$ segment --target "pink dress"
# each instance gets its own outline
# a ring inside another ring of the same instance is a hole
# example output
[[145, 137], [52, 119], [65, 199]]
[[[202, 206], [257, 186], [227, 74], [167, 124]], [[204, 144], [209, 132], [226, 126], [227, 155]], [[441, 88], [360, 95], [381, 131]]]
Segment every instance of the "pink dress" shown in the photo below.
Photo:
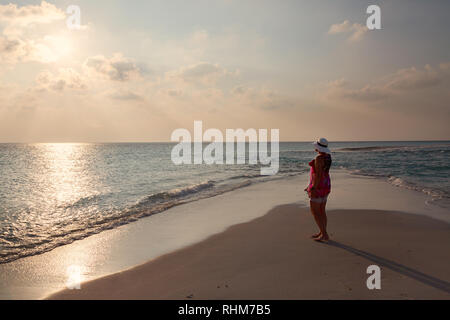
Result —
[[[315, 198], [319, 197], [320, 198], [326, 197], [331, 191], [331, 178], [330, 180], [329, 170], [332, 162], [330, 154], [320, 155], [316, 158], [323, 157], [324, 165], [323, 171], [321, 176], [321, 180], [319, 181], [318, 185], [315, 189]], [[315, 159], [308, 163], [311, 166], [310, 171], [310, 179], [309, 184], [307, 190], [309, 196], [311, 199], [311, 189], [314, 184], [315, 176], [316, 175], [315, 168]]]

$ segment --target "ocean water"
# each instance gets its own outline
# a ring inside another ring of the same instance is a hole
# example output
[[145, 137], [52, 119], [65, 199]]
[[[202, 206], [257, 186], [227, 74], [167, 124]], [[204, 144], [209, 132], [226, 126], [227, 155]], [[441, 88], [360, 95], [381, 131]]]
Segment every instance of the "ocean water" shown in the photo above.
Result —
[[[143, 217], [160, 213], [173, 206], [234, 190], [251, 184], [309, 172], [308, 162], [316, 155], [310, 142], [286, 142], [279, 145], [280, 171], [276, 176], [260, 176], [260, 165], [239, 164], [231, 165], [174, 165], [169, 158], [174, 144], [164, 143], [49, 144], [0, 144], [0, 263], [5, 263], [23, 257], [44, 252], [87, 236], [131, 222]], [[450, 210], [450, 141], [430, 142], [331, 142], [333, 161], [332, 169], [343, 169], [355, 174], [376, 177], [400, 188], [407, 188], [426, 194], [428, 204]]]

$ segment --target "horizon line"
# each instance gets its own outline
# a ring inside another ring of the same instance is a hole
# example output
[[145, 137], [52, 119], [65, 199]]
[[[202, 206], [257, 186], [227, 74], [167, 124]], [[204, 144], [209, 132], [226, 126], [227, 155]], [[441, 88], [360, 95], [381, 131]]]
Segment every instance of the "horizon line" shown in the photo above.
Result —
[[[133, 144], [145, 143], [166, 144], [174, 144], [181, 143], [178, 141], [52, 141], [46, 141], [24, 142], [1, 142], [0, 140], [0, 144], [124, 144], [128, 143]], [[426, 140], [329, 140], [330, 143], [360, 142], [450, 142], [450, 139], [447, 140], [443, 139], [430, 139]], [[283, 140], [278, 143], [307, 143], [312, 142], [315, 140]], [[203, 141], [203, 143], [210, 143], [214, 141]], [[267, 142], [271, 142], [269, 139]], [[227, 143], [224, 140], [223, 143]], [[247, 143], [249, 141], [244, 141]], [[193, 141], [190, 143], [194, 143]]]

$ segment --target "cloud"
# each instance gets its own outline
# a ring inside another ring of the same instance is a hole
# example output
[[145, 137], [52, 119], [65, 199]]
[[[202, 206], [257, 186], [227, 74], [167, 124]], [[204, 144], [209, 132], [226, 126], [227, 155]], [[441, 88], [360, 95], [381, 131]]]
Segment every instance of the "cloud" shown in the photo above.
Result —
[[439, 86], [450, 81], [450, 63], [443, 63], [435, 67], [428, 65], [421, 69], [413, 66], [409, 68], [401, 69], [377, 80], [371, 84], [367, 84], [358, 89], [349, 89], [347, 80], [342, 79], [337, 80], [328, 83], [325, 95], [330, 98], [341, 98], [349, 100], [368, 102], [375, 102], [407, 93], [413, 93]]
[[231, 91], [232, 96], [240, 103], [241, 103], [265, 110], [275, 110], [287, 108], [294, 106], [293, 100], [281, 93], [269, 88], [263, 87], [259, 88], [243, 86], [242, 85], [234, 88]]
[[174, 71], [166, 73], [166, 78], [171, 79], [179, 79], [185, 82], [200, 83], [207, 85], [215, 84], [220, 77], [230, 76], [237, 75], [239, 71], [231, 72], [219, 66], [219, 65], [206, 62], [200, 62], [195, 64], [180, 68], [179, 70]]
[[377, 101], [382, 100], [387, 98], [391, 95], [390, 94], [381, 89], [367, 85], [360, 89], [356, 90], [344, 90], [341, 92], [341, 96], [347, 99], [353, 100], [366, 101], [370, 102], [373, 101]]
[[231, 92], [232, 92], [232, 94], [240, 96], [238, 95], [244, 95], [247, 91], [248, 93], [248, 88], [244, 86], [238, 86], [234, 88], [233, 88]]
[[361, 41], [364, 36], [368, 30], [368, 28], [367, 27], [357, 23], [351, 23], [347, 20], [345, 20], [345, 21], [339, 24], [335, 24], [331, 25], [328, 31], [328, 34], [332, 35], [336, 34], [343, 33], [349, 34], [348, 41], [352, 42]]
[[431, 87], [438, 85], [443, 82], [447, 78], [448, 80], [449, 74], [446, 69], [446, 64], [441, 64], [437, 69], [433, 69], [430, 65], [426, 65], [423, 70], [419, 70], [415, 67], [404, 69], [399, 70], [385, 79], [386, 82], [385, 87], [392, 90], [418, 90]]
[[38, 74], [36, 78], [37, 88], [39, 90], [45, 90], [56, 91], [61, 92], [68, 89], [79, 90], [83, 90], [88, 88], [86, 81], [84, 77], [74, 70], [70, 68], [60, 68], [57, 73], [52, 73], [48, 71], [44, 71]]
[[35, 23], [51, 23], [60, 20], [65, 19], [66, 16], [64, 12], [53, 5], [43, 0], [40, 5], [28, 5], [19, 7], [15, 4], [0, 5], [0, 21], [15, 25], [26, 26]]
[[168, 97], [175, 98], [183, 96], [184, 93], [183, 90], [171, 88], [167, 89], [161, 89], [157, 92], [160, 94]]
[[12, 39], [0, 36], [0, 57], [2, 62], [5, 63], [11, 64], [19, 62], [19, 61], [28, 60], [31, 55], [32, 51], [34, 50], [32, 46], [28, 43], [20, 39], [16, 38], [17, 39]]
[[191, 79], [203, 77], [213, 75], [220, 75], [226, 72], [225, 71], [225, 70], [216, 65], [210, 63], [206, 63], [202, 62], [195, 65], [190, 66], [183, 68], [180, 72], [181, 77], [185, 78], [186, 79]]
[[4, 37], [0, 36], [0, 63], [15, 65], [16, 63], [34, 61], [34, 62], [47, 63], [54, 62], [63, 57], [70, 49], [68, 43], [63, 36], [48, 36], [38, 39], [27, 39], [19, 37]]
[[89, 70], [94, 72], [110, 80], [117, 81], [126, 81], [141, 77], [141, 71], [139, 67], [130, 59], [125, 57], [120, 53], [115, 53], [111, 58], [107, 58], [101, 55], [96, 56], [88, 58], [85, 63], [85, 67]]
[[53, 5], [46, 2], [42, 1], [40, 5], [28, 5], [19, 7], [15, 4], [0, 5], [0, 22], [3, 26], [0, 38], [0, 63], [12, 65], [21, 62], [35, 61], [36, 62], [47, 63], [57, 61], [61, 54], [62, 41], [55, 42], [56, 37], [46, 34], [40, 37], [35, 26], [38, 24], [47, 24], [64, 20], [66, 16], [64, 12]]
[[121, 90], [121, 91], [113, 93], [109, 95], [110, 97], [111, 98], [115, 100], [128, 101], [140, 101], [144, 99], [142, 96], [131, 91], [127, 90]]
[[372, 102], [382, 100], [388, 98], [389, 94], [380, 88], [370, 85], [366, 85], [359, 89], [348, 89], [349, 82], [344, 79], [339, 79], [327, 83], [326, 88], [325, 97], [331, 99], [339, 98], [347, 100], [351, 100], [368, 102]]

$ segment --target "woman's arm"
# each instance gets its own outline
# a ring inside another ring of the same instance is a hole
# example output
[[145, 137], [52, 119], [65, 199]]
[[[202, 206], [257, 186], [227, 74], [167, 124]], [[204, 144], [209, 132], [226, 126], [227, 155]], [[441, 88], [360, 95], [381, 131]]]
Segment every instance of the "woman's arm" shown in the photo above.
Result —
[[316, 189], [317, 189], [321, 180], [323, 172], [324, 163], [323, 159], [319, 156], [315, 158], [315, 169], [314, 167], [315, 174], [315, 178], [313, 184], [313, 188]]

